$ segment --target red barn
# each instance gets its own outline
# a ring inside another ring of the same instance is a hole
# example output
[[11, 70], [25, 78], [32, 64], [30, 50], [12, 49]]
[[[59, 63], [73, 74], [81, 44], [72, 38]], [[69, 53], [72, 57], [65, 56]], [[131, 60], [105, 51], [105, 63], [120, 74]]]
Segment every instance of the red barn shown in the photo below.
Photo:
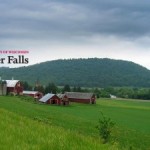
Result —
[[41, 102], [49, 104], [55, 104], [60, 105], [61, 104], [61, 100], [60, 99], [57, 95], [49, 93], [47, 94], [40, 99], [39, 102]]
[[35, 91], [23, 91], [23, 95], [31, 96], [32, 97], [36, 99], [38, 99], [42, 98], [43, 94], [41, 92]]
[[7, 92], [8, 94], [11, 93], [15, 95], [18, 94], [18, 95], [22, 95], [23, 91], [23, 87], [20, 81], [18, 80], [6, 80], [7, 86]]
[[66, 94], [69, 100], [69, 101], [73, 102], [84, 103], [91, 104], [95, 104], [96, 102], [96, 98], [94, 94], [92, 93], [88, 93], [74, 92], [68, 92], [64, 93]]
[[60, 98], [62, 106], [63, 105], [69, 105], [69, 100], [66, 94], [58, 94], [56, 95]]

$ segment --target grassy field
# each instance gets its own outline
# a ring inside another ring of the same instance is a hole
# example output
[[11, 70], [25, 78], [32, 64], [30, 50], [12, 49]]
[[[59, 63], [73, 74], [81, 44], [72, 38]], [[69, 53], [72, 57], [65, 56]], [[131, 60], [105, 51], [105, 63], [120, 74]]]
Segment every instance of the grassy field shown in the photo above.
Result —
[[[55, 106], [40, 104], [35, 103], [26, 101], [16, 97], [8, 97], [10, 96], [2, 97], [1, 95], [0, 100], [0, 130], [3, 132], [0, 132], [0, 149], [57, 149], [68, 150], [72, 149], [77, 150], [83, 149], [95, 150], [104, 149], [113, 150], [122, 149], [127, 150], [131, 149], [140, 150], [150, 150], [150, 102], [130, 101], [117, 100], [99, 99], [96, 105], [78, 104], [73, 103], [69, 106], [64, 107], [62, 106]], [[103, 112], [104, 115], [111, 118], [116, 124], [115, 128], [113, 129], [112, 136], [108, 144], [102, 144], [102, 141], [99, 137], [97, 129], [95, 128], [98, 123], [98, 119], [101, 117], [100, 112]]]

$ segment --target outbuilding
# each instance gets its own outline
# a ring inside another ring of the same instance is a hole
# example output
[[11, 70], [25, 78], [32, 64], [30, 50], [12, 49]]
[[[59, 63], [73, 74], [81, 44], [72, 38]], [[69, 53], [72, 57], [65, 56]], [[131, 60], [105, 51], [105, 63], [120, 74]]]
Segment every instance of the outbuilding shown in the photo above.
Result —
[[91, 104], [95, 104], [96, 102], [96, 98], [94, 94], [92, 93], [88, 93], [74, 92], [67, 92], [65, 93], [69, 100], [69, 101], [73, 102], [82, 103]]
[[48, 104], [53, 104], [60, 105], [61, 103], [61, 101], [59, 97], [55, 94], [54, 94], [49, 93], [45, 95], [38, 101], [40, 102]]
[[116, 99], [117, 97], [117, 96], [110, 94], [110, 98], [112, 99]]
[[56, 95], [60, 98], [62, 106], [63, 105], [69, 105], [69, 100], [66, 94], [58, 94]]
[[44, 94], [38, 91], [23, 91], [23, 95], [31, 96], [32, 97], [36, 99], [38, 99], [42, 98], [43, 95]]
[[5, 80], [6, 82], [7, 88], [7, 92], [8, 94], [11, 93], [15, 95], [22, 95], [23, 91], [23, 87], [20, 81], [18, 80]]

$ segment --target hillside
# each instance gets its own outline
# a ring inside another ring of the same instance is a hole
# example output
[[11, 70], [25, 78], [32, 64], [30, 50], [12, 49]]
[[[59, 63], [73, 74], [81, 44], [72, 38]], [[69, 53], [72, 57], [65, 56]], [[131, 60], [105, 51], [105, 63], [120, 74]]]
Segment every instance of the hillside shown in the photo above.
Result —
[[87, 86], [89, 87], [96, 86], [94, 87], [120, 86], [145, 87], [149, 87], [150, 85], [150, 70], [147, 69], [139, 65], [132, 62], [119, 60], [107, 59], [90, 58], [88, 59], [77, 59], [61, 60], [49, 61], [26, 67], [14, 68], [0, 68], [0, 76], [4, 79], [10, 79], [13, 77], [20, 80], [27, 81], [31, 84], [34, 84], [37, 79], [41, 82], [40, 83], [45, 85], [49, 82], [53, 82], [57, 84], [58, 85], [63, 85], [68, 84], [72, 86]]

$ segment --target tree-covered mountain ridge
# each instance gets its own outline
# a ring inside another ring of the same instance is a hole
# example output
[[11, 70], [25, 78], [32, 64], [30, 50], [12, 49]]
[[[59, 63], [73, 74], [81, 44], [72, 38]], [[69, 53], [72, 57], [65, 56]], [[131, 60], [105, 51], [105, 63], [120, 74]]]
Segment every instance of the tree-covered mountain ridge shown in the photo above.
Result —
[[18, 79], [23, 81], [27, 81], [29, 83], [33, 85], [37, 80], [43, 85], [45, 85], [50, 82], [53, 82], [58, 85], [62, 86], [68, 84], [71, 86], [97, 87], [111, 87], [109, 86], [116, 87], [128, 86], [133, 87], [150, 87], [150, 70], [149, 70], [144, 67], [134, 63], [130, 61], [117, 60], [105, 58], [89, 58], [87, 59], [71, 59], [57, 60], [49, 61], [29, 66], [25, 67], [15, 68], [0, 68], [0, 76], [4, 79], [10, 79], [13, 77], [14, 79]]

